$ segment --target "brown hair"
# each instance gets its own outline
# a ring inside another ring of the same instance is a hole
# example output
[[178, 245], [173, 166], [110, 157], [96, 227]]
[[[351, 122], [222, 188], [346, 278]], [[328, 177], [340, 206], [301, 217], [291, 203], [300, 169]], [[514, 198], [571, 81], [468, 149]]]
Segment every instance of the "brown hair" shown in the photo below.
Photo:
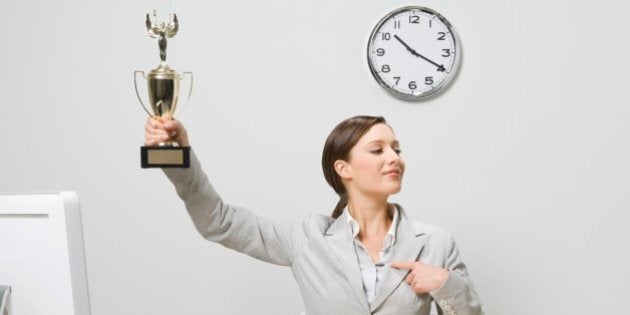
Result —
[[337, 173], [334, 167], [335, 161], [340, 160], [348, 161], [351, 150], [365, 133], [366, 134], [374, 125], [382, 123], [387, 124], [385, 119], [380, 116], [356, 116], [347, 119], [338, 124], [331, 132], [326, 140], [322, 155], [322, 166], [325, 179], [338, 195], [340, 199], [331, 215], [334, 218], [339, 217], [342, 213], [348, 202], [347, 192], [340, 177]]

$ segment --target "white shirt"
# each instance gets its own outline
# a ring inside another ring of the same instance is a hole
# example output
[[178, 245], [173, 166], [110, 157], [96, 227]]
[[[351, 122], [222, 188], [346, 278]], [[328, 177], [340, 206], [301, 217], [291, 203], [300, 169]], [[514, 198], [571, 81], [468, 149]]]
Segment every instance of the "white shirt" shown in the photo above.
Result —
[[396, 232], [399, 216], [398, 209], [394, 207], [393, 219], [384, 241], [382, 249], [379, 251], [380, 255], [380, 260], [375, 265], [367, 249], [360, 241], [358, 237], [360, 226], [358, 222], [353, 218], [347, 208], [343, 210], [347, 212], [348, 222], [353, 238], [353, 242], [361, 273], [363, 285], [367, 300], [370, 305], [374, 299], [378, 286], [382, 279], [383, 269], [391, 260], [392, 252], [391, 250], [396, 238]]

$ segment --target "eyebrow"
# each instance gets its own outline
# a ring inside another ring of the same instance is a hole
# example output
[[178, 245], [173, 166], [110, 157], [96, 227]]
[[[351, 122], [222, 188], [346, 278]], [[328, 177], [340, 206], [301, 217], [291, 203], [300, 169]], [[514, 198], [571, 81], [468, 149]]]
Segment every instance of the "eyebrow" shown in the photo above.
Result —
[[[381, 140], [373, 140], [366, 144], [366, 146], [367, 146], [373, 143], [384, 143], [387, 141]], [[392, 143], [392, 145], [400, 145], [399, 141], [398, 140], [394, 140]]]

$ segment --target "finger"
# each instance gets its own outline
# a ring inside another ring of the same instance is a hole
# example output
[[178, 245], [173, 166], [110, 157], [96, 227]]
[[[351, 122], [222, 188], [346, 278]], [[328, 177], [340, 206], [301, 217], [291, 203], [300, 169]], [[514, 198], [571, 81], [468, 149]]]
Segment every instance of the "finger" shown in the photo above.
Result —
[[410, 273], [405, 279], [406, 282], [410, 285], [412, 284], [415, 279], [415, 274]]
[[155, 143], [164, 142], [168, 141], [170, 138], [165, 134], [163, 135], [147, 135], [146, 138], [147, 141], [150, 141]]
[[160, 139], [165, 137], [168, 138], [174, 136], [165, 131], [166, 130], [152, 129], [145, 133], [145, 136], [153, 138], [158, 138]]
[[156, 117], [149, 117], [148, 122], [147, 120], [147, 125], [154, 129], [164, 129], [164, 124], [161, 118], [160, 117], [154, 118]]
[[389, 265], [393, 268], [400, 269], [408, 269], [410, 270], [414, 268], [415, 266], [415, 262], [393, 262]]
[[150, 116], [148, 117], [147, 118], [147, 123], [148, 125], [152, 125], [156, 124], [161, 123], [159, 120], [159, 118], [154, 117]]
[[154, 136], [148, 135], [146, 135], [145, 138], [145, 143], [148, 147], [149, 146], [153, 145], [157, 143], [153, 137]]
[[421, 287], [422, 286], [418, 284], [418, 283], [414, 281], [411, 285], [411, 289], [415, 292], [417, 293], [421, 293], [420, 291]]
[[157, 139], [159, 140], [157, 141], [164, 142], [169, 141], [171, 140], [169, 136], [165, 134], [166, 135], [158, 135], [154, 137]]
[[167, 130], [174, 130], [179, 129], [180, 125], [180, 122], [174, 119], [169, 119], [171, 120], [165, 120], [164, 124], [164, 128]]
[[145, 135], [145, 140], [144, 145], [147, 146], [152, 146], [156, 143], [151, 139], [153, 138], [151, 138], [147, 135], [146, 137]]
[[169, 134], [169, 132], [163, 129], [149, 129], [148, 131], [147, 129], [147, 134], [149, 134], [155, 136], [165, 136]]
[[153, 128], [148, 124], [146, 125], [145, 126], [145, 130], [147, 134], [157, 135], [160, 134], [166, 134], [167, 132], [167, 131], [163, 129]]

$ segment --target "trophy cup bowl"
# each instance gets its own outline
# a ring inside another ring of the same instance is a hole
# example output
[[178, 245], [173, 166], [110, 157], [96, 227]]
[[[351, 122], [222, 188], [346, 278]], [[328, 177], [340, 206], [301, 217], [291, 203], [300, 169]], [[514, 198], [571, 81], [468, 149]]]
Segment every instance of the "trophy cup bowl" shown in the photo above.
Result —
[[[146, 27], [151, 37], [159, 38], [160, 57], [161, 61], [158, 68], [151, 70], [145, 75], [144, 71], [134, 71], [134, 82], [136, 94], [141, 105], [150, 116], [166, 119], [173, 119], [178, 106], [180, 87], [180, 81], [184, 80], [187, 75], [190, 79], [186, 102], [189, 100], [192, 90], [193, 79], [192, 72], [184, 72], [182, 76], [176, 71], [168, 66], [166, 62], [166, 38], [175, 36], [178, 29], [178, 23], [176, 15], [171, 15], [171, 23], [155, 23], [155, 11], [152, 20], [147, 13]], [[141, 146], [141, 168], [165, 167], [174, 168], [188, 168], [190, 164], [190, 147], [184, 147], [174, 141], [161, 142], [154, 146]], [[150, 107], [145, 105], [138, 88], [139, 74], [147, 81], [148, 103]]]
[[[173, 119], [178, 106], [180, 87], [180, 81], [184, 79], [188, 76], [190, 79], [188, 97], [189, 98], [192, 91], [192, 72], [185, 72], [181, 75], [166, 65], [161, 64], [158, 68], [150, 71], [145, 75], [144, 71], [136, 71], [134, 78], [136, 93], [141, 104], [147, 113], [153, 117], [159, 117], [165, 119]], [[161, 142], [154, 146], [145, 146], [141, 147], [141, 166], [144, 168], [161, 167], [170, 167], [189, 168], [189, 147], [182, 147], [176, 141]], [[138, 75], [142, 75], [147, 82], [148, 100], [149, 107], [146, 106], [142, 99], [138, 90]]]

